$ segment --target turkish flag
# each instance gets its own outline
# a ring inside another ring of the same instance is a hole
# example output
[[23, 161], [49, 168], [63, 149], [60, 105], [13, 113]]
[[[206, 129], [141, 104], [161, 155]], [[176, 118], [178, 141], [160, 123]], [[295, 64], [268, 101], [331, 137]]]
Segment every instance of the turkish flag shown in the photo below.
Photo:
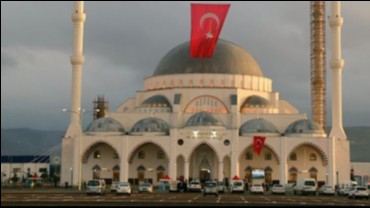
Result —
[[253, 137], [254, 141], [254, 144], [253, 149], [254, 147], [254, 152], [258, 154], [259, 155], [263, 146], [265, 142], [266, 137], [260, 136], [255, 136]]
[[204, 58], [208, 58], [212, 56], [217, 43], [218, 38], [225, 20], [230, 4], [191, 4], [191, 22], [192, 26], [191, 30], [190, 53], [191, 57]]

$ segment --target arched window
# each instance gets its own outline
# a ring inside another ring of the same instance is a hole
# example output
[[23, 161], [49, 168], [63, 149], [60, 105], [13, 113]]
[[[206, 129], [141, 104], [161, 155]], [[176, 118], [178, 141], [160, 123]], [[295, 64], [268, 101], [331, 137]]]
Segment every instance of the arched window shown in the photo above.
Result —
[[251, 152], [247, 152], [246, 155], [246, 160], [253, 160], [253, 154]]
[[119, 157], [117, 153], [115, 151], [113, 154], [113, 158], [116, 159], [120, 158]]
[[290, 160], [292, 161], [296, 161], [297, 160], [297, 156], [295, 152], [293, 152], [290, 156]]
[[101, 157], [100, 151], [98, 150], [97, 149], [94, 153], [94, 158], [96, 159], [100, 159]]
[[93, 179], [100, 179], [100, 173], [101, 169], [99, 165], [95, 165], [95, 167], [94, 165], [92, 169], [93, 173]]
[[309, 157], [309, 160], [312, 161], [316, 161], [316, 154], [315, 153], [311, 153]]
[[138, 152], [138, 159], [145, 159], [145, 152], [141, 150]]
[[265, 156], [265, 160], [271, 160], [272, 158], [272, 157], [271, 153], [266, 153]]
[[157, 154], [157, 159], [164, 159], [164, 155], [163, 151], [158, 151]]

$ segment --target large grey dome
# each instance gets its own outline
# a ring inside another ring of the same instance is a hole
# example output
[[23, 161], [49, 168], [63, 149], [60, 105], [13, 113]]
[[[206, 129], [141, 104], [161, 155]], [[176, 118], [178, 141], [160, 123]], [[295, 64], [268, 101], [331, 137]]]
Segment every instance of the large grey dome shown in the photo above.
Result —
[[169, 132], [169, 128], [168, 124], [164, 121], [158, 118], [145, 118], [135, 123], [131, 130], [131, 133], [148, 132], [161, 132], [165, 134], [168, 134]]
[[85, 131], [88, 132], [120, 132], [124, 133], [125, 132], [124, 129], [120, 123], [114, 119], [112, 118], [104, 117], [95, 120], [87, 127]]
[[246, 122], [240, 127], [240, 135], [242, 135], [252, 133], [279, 133], [277, 129], [274, 124], [271, 123], [271, 122], [261, 118], [255, 118], [257, 119], [253, 119]]
[[190, 57], [190, 42], [186, 42], [177, 46], [171, 50], [162, 58], [153, 74], [155, 76], [169, 74], [203, 73], [230, 74], [238, 74], [258, 76], [263, 76], [263, 74], [254, 58], [245, 50], [237, 45], [231, 42], [219, 39], [216, 46], [213, 56], [210, 58], [194, 58]]
[[289, 125], [285, 132], [285, 134], [325, 134], [325, 133], [321, 127], [317, 124], [310, 120], [306, 119], [301, 119], [303, 120], [298, 120]]
[[206, 112], [200, 112], [191, 116], [186, 123], [185, 127], [186, 126], [223, 126], [223, 125], [220, 121], [213, 117], [210, 113]]

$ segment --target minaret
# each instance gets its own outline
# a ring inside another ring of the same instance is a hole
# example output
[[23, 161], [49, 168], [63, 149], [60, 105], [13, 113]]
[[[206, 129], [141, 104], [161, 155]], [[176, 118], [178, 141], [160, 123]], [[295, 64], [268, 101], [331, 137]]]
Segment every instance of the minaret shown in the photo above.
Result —
[[343, 128], [342, 119], [342, 71], [344, 64], [344, 62], [341, 56], [341, 28], [343, 23], [343, 19], [341, 16], [340, 6], [341, 2], [339, 1], [332, 1], [331, 4], [331, 15], [329, 18], [329, 22], [331, 29], [331, 40], [332, 54], [330, 62], [330, 66], [332, 71], [332, 128], [330, 133], [330, 137], [333, 137], [343, 139], [347, 138]]
[[322, 127], [325, 132], [327, 132], [326, 97], [326, 50], [325, 46], [326, 42], [326, 36], [325, 5], [325, 1], [311, 1], [311, 97], [312, 119], [313, 121]]
[[73, 53], [71, 57], [72, 71], [72, 78], [71, 101], [71, 106], [70, 110], [71, 114], [70, 123], [67, 133], [75, 134], [77, 130], [77, 135], [81, 130], [80, 112], [81, 108], [81, 94], [82, 72], [82, 67], [84, 62], [83, 49], [83, 34], [84, 24], [86, 17], [84, 10], [84, 1], [75, 1], [75, 8], [72, 14], [73, 28]]

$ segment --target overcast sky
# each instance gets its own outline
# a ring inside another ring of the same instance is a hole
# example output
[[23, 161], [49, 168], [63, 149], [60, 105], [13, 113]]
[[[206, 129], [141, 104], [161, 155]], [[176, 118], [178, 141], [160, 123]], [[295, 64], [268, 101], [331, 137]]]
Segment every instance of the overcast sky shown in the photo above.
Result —
[[[23, 127], [46, 130], [66, 130], [69, 120], [69, 114], [61, 110], [70, 107], [71, 83], [71, 73], [70, 56], [72, 52], [72, 27], [71, 14], [73, 10], [73, 2], [7, 2], [1, 1], [1, 128], [19, 128]], [[85, 2], [87, 18], [85, 25], [84, 54], [86, 59], [83, 71], [82, 88], [82, 108], [91, 109], [93, 100], [97, 95], [103, 95], [110, 101], [110, 110], [113, 111], [127, 99], [135, 96], [135, 90], [143, 90], [143, 78], [151, 76], [160, 60], [170, 49], [190, 39], [190, 2]], [[265, 76], [273, 79], [273, 91], [279, 92], [281, 98], [289, 101], [303, 113], [311, 114], [310, 75], [310, 2], [230, 2], [231, 6], [222, 31], [220, 38], [234, 42], [251, 53], [259, 64]], [[345, 62], [343, 73], [343, 121], [345, 126], [370, 126], [370, 2], [342, 2], [342, 15], [344, 19], [342, 40], [343, 44], [343, 58]], [[329, 126], [331, 122], [331, 70], [327, 68], [328, 116]], [[92, 120], [92, 115], [84, 115], [85, 126]], [[330, 60], [331, 52], [329, 47], [326, 60]], [[330, 3], [327, 3], [327, 17], [330, 13]]]

